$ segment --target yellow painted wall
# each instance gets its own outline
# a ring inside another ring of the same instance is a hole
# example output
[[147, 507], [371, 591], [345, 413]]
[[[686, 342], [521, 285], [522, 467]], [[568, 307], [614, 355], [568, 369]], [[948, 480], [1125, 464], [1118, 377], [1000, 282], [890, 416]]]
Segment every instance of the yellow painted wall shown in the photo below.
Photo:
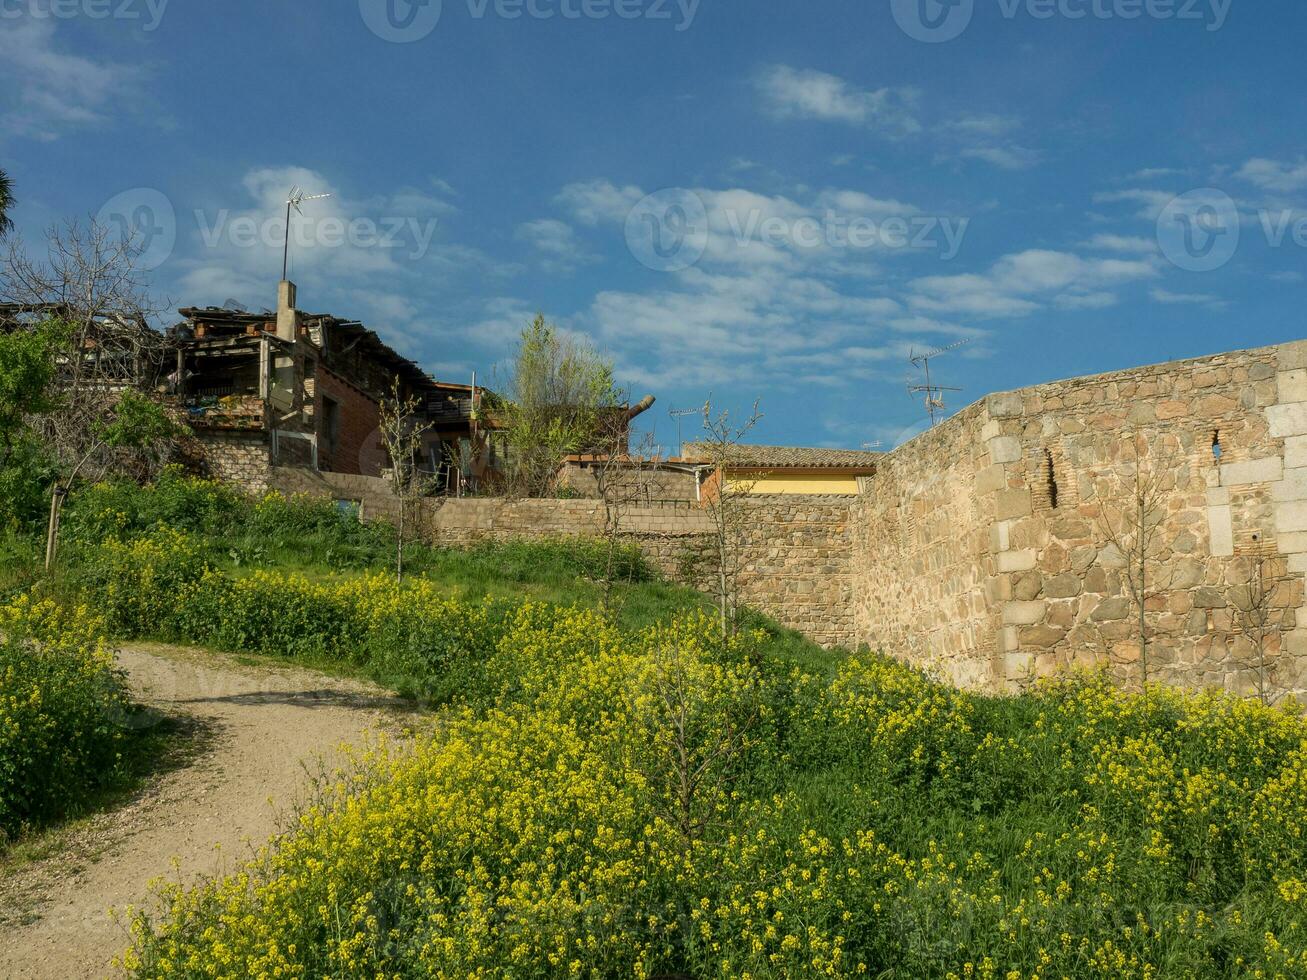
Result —
[[762, 494], [788, 494], [797, 495], [842, 494], [855, 495], [859, 492], [857, 476], [790, 475], [773, 473], [756, 480], [730, 481], [735, 482], [751, 483], [752, 492]]

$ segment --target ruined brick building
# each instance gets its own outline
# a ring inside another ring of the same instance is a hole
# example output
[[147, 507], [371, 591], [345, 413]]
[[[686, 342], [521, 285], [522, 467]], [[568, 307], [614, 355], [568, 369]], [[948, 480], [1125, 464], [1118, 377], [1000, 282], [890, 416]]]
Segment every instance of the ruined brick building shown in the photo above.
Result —
[[307, 314], [296, 309], [296, 285], [283, 281], [275, 315], [216, 308], [182, 308], [183, 321], [169, 332], [177, 355], [171, 389], [196, 437], [192, 447], [193, 462], [208, 474], [257, 492], [268, 489], [274, 467], [296, 467], [341, 474], [379, 477], [387, 463], [379, 429], [381, 401], [391, 397], [396, 382], [400, 398], [418, 401], [420, 421], [430, 425], [422, 450], [421, 467], [443, 481], [471, 475], [489, 463], [478, 450], [473, 387], [435, 381], [413, 362], [397, 353], [360, 323], [322, 314]]

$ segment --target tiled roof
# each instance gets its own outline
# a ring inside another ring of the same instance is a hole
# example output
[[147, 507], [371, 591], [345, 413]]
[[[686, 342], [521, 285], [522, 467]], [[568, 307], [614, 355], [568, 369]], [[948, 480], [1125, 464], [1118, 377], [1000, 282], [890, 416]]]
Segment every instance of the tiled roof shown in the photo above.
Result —
[[[882, 454], [870, 451], [817, 448], [741, 445], [733, 448], [729, 461], [738, 466], [777, 469], [816, 469], [867, 470], [874, 469]], [[690, 459], [709, 459], [712, 455], [711, 449], [700, 443], [688, 443], [684, 448], [684, 456]]]

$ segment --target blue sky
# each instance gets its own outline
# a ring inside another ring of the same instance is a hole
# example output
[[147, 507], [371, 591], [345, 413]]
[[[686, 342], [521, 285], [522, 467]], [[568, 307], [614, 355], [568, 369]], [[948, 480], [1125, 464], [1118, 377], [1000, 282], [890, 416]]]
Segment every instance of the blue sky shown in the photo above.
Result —
[[174, 307], [238, 301], [252, 310], [274, 303], [282, 206], [291, 184], [333, 197], [305, 203], [291, 260], [304, 308], [362, 319], [443, 379], [490, 378], [535, 310], [613, 355], [625, 386], [660, 397], [650, 421], [664, 445], [676, 441], [667, 410], [714, 401], [738, 411], [761, 399], [759, 441], [822, 445], [892, 444], [918, 430], [925, 411], [906, 392], [911, 351], [969, 341], [937, 366], [957, 408], [987, 393], [1063, 377], [1301, 337], [1307, 251], [1307, 110], [1300, 67], [1307, 8], [1297, 0], [713, 0], [343, 0], [312, 5], [271, 0], [0, 0], [0, 165], [16, 181], [18, 228], [33, 246], [51, 221], [92, 214], [142, 229], [157, 292]]

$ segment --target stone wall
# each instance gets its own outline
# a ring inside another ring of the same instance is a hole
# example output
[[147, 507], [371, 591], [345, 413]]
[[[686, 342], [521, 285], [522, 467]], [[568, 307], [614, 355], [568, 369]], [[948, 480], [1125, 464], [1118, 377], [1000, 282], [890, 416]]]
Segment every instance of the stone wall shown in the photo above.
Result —
[[[1307, 571], [1307, 342], [1087, 377], [995, 395], [889, 455], [860, 504], [853, 536], [858, 635], [914, 662], [937, 668], [957, 683], [1011, 690], [1071, 666], [1107, 665], [1122, 683], [1137, 683], [1143, 672], [1138, 607], [1132, 597], [1144, 569], [1149, 678], [1196, 687], [1214, 686], [1246, 694], [1303, 692], [1307, 645], [1303, 574]], [[1142, 564], [1122, 554], [1111, 539], [1137, 540], [1137, 483], [1159, 486], [1148, 556]]]
[[[744, 603], [763, 610], [785, 626], [801, 631], [823, 645], [849, 644], [855, 639], [852, 612], [852, 576], [849, 511], [853, 501], [847, 497], [793, 497], [760, 495], [743, 503], [749, 508], [742, 544], [741, 598]], [[430, 535], [436, 541], [460, 546], [486, 539], [602, 534], [604, 526], [602, 503], [590, 500], [509, 500], [479, 499], [445, 500], [430, 517]], [[623, 517], [623, 536], [639, 545], [652, 564], [670, 578], [705, 588], [711, 527], [707, 513], [696, 505], [674, 503], [630, 508]]]
[[382, 478], [343, 473], [319, 471], [301, 467], [271, 467], [269, 473], [268, 488], [288, 495], [305, 494], [358, 504], [361, 519], [369, 521], [380, 520], [397, 523], [400, 509], [399, 500], [393, 494], [387, 481]]
[[266, 434], [261, 431], [233, 431], [201, 430], [187, 442], [185, 449], [188, 457], [205, 476], [231, 484], [253, 494], [262, 494], [270, 488], [270, 451]]
[[988, 526], [993, 522], [996, 501], [976, 493], [978, 475], [987, 462], [980, 434], [987, 420], [983, 405], [976, 405], [886, 456], [853, 507], [851, 540], [854, 619], [857, 639], [969, 686], [987, 686], [992, 672], [989, 653], [995, 648], [998, 624], [990, 583], [998, 570], [997, 559], [991, 552]]

